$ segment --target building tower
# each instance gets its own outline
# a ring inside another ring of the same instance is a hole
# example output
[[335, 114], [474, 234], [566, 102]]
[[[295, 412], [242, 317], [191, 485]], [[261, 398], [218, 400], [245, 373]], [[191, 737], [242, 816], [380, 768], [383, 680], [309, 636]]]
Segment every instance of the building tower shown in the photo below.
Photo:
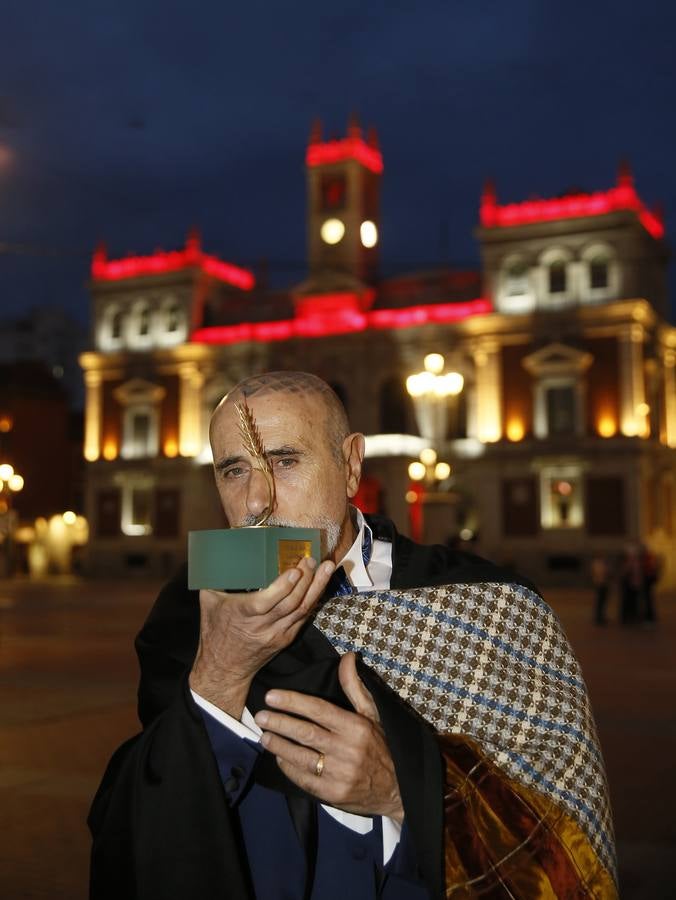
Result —
[[370, 129], [366, 140], [354, 116], [349, 123], [347, 136], [341, 139], [323, 140], [321, 122], [316, 122], [312, 130], [306, 156], [308, 211], [308, 252], [310, 277], [302, 291], [360, 290], [374, 281], [377, 275], [379, 234], [379, 190], [383, 164], [375, 130]]

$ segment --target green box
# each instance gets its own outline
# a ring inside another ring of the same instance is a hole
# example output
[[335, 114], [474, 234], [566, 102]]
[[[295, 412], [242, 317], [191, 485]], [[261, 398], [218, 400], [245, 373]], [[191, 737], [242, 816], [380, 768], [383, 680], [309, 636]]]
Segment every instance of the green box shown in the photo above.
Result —
[[259, 589], [266, 587], [282, 572], [297, 565], [301, 558], [311, 556], [319, 563], [320, 557], [320, 529], [267, 526], [193, 531], [188, 534], [188, 585], [191, 590], [205, 588], [228, 591]]

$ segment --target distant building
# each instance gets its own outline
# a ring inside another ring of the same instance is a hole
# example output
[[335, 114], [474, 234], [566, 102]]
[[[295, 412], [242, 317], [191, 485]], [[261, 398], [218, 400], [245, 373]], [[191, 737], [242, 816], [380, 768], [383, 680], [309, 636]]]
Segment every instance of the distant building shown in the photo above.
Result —
[[71, 316], [58, 308], [35, 308], [23, 316], [2, 321], [0, 329], [0, 364], [22, 361], [37, 361], [44, 365], [55, 379], [63, 384], [72, 408], [81, 409], [83, 405], [83, 392], [82, 375], [77, 358], [87, 344], [87, 330]]
[[[184, 555], [186, 530], [220, 525], [207, 438], [208, 416], [220, 397], [244, 376], [263, 370], [301, 368], [324, 377], [345, 401], [354, 428], [368, 435], [364, 502], [383, 507], [401, 526], [434, 540], [474, 539], [480, 553], [513, 564], [539, 582], [582, 579], [592, 554], [619, 552], [627, 541], [645, 540], [666, 559], [666, 578], [676, 582], [674, 521], [676, 462], [676, 329], [666, 323], [666, 251], [661, 220], [638, 198], [629, 171], [622, 169], [616, 186], [604, 192], [501, 206], [490, 186], [483, 194], [477, 233], [483, 259], [482, 272], [438, 270], [383, 280], [378, 275], [379, 191], [384, 162], [373, 133], [365, 139], [354, 122], [345, 139], [325, 141], [315, 128], [307, 150], [309, 272], [306, 281], [284, 293], [258, 289], [252, 273], [205, 254], [195, 234], [181, 251], [109, 261], [101, 250], [93, 261], [94, 348], [81, 356], [86, 386], [85, 455], [88, 461], [87, 506], [93, 534], [89, 560], [92, 568], [168, 570]], [[463, 376], [460, 395], [431, 406], [407, 396], [404, 383], [432, 351], [444, 355], [447, 367]], [[407, 465], [429, 444], [453, 469], [451, 476], [411, 485]]]
[[23, 488], [16, 495], [4, 490], [0, 504], [0, 516], [5, 514], [7, 502], [11, 501], [19, 522], [30, 523], [37, 517], [47, 517], [67, 511], [80, 511], [83, 504], [83, 472], [81, 415], [72, 412], [62, 382], [51, 374], [50, 368], [40, 362], [22, 361], [9, 364], [0, 364], [0, 462], [10, 464], [23, 479]]

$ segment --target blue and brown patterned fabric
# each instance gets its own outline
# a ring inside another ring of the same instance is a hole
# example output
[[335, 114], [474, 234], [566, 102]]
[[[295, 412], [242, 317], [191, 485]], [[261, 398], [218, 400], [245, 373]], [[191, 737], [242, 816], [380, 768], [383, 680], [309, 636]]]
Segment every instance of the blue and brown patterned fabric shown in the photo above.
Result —
[[616, 858], [605, 771], [589, 700], [578, 663], [554, 613], [535, 592], [519, 584], [489, 582], [361, 593], [346, 603], [340, 596], [324, 602], [313, 623], [339, 652], [357, 651], [371, 668], [439, 734], [446, 770], [446, 891], [452, 897], [616, 897]]

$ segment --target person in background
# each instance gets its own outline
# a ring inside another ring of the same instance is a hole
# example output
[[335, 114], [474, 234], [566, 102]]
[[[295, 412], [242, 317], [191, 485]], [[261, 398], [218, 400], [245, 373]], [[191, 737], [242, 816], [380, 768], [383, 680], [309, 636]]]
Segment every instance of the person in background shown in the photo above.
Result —
[[606, 556], [602, 554], [597, 554], [591, 559], [590, 570], [591, 579], [595, 594], [594, 621], [596, 625], [607, 625], [606, 609], [610, 578], [610, 570]]

